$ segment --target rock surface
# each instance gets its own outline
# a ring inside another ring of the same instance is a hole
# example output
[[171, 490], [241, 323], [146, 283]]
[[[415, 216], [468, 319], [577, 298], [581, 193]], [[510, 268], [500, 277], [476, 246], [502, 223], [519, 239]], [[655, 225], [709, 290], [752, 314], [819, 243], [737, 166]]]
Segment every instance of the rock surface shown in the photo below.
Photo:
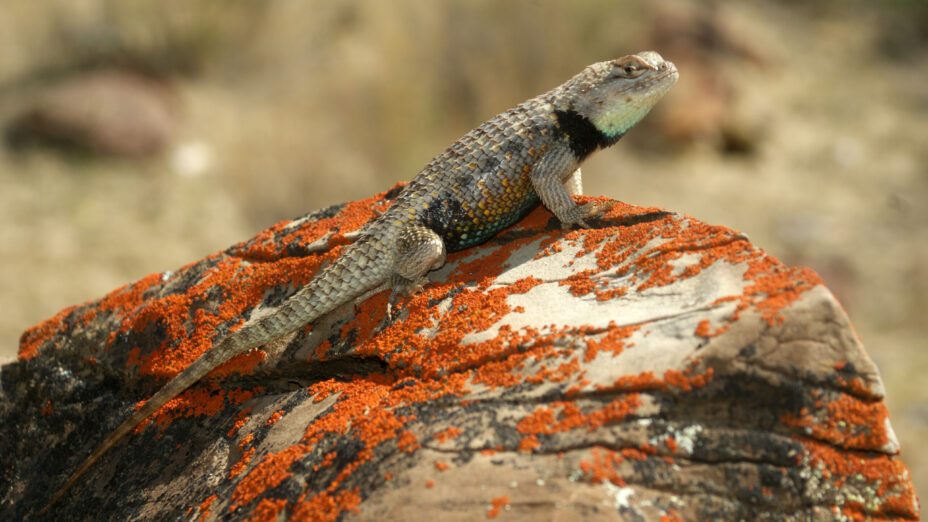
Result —
[[[386, 292], [341, 309], [295, 335], [232, 360], [157, 413], [150, 422], [112, 450], [58, 506], [54, 518], [83, 519], [401, 520], [406, 519], [706, 520], [711, 519], [785, 520], [918, 519], [918, 505], [883, 403], [883, 384], [839, 305], [812, 270], [784, 266], [732, 230], [657, 209], [616, 204], [594, 229], [562, 232], [548, 211], [540, 209], [484, 246], [454, 254], [422, 293], [401, 303], [397, 318], [383, 328]], [[68, 309], [23, 333], [18, 361], [3, 368], [0, 401], [0, 519], [17, 519], [40, 508], [51, 493], [130, 409], [236, 326], [278, 304], [340, 252], [343, 233], [356, 229], [389, 204], [394, 191], [276, 225], [252, 239], [173, 272], [151, 275], [95, 301]], [[335, 230], [332, 251], [306, 255], [304, 247]]]
[[7, 140], [12, 146], [19, 148], [39, 145], [66, 148], [106, 156], [132, 157], [153, 155], [162, 151], [172, 139], [177, 126], [177, 99], [165, 83], [124, 71], [103, 69], [83, 73], [66, 78], [43, 91], [7, 128]]

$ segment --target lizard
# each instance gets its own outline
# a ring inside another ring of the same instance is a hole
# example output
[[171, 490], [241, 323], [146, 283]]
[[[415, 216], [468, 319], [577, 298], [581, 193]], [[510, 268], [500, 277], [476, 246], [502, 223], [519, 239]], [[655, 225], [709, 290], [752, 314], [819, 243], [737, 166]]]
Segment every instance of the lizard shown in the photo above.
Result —
[[651, 50], [589, 65], [568, 81], [494, 117], [464, 135], [426, 165], [402, 190], [388, 209], [368, 223], [336, 259], [276, 309], [234, 331], [175, 376], [107, 436], [62, 485], [40, 513], [48, 511], [115, 444], [158, 409], [230, 358], [289, 334], [375, 289], [392, 287], [388, 309], [398, 296], [414, 293], [427, 281], [427, 273], [444, 265], [447, 253], [479, 245], [542, 204], [553, 213], [563, 228], [588, 227], [587, 220], [605, 211], [598, 203], [576, 204], [571, 196], [582, 192], [579, 165], [595, 151], [611, 146], [648, 113], [679, 78], [675, 65]]

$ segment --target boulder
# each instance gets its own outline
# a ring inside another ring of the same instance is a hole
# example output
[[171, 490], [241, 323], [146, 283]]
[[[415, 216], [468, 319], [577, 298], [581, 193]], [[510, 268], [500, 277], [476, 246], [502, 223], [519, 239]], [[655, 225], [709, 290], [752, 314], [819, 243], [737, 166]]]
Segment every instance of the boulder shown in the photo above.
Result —
[[[885, 409], [881, 379], [839, 304], [813, 271], [783, 265], [733, 230], [670, 212], [615, 202], [593, 229], [563, 232], [551, 214], [541, 208], [482, 246], [453, 254], [422, 292], [400, 302], [392, 321], [385, 318], [386, 291], [368, 295], [288, 337], [235, 358], [170, 403], [107, 454], [48, 516], [52, 519], [327, 520], [479, 519], [608, 520], [783, 520], [918, 519], [917, 502]], [[345, 233], [356, 229], [390, 204], [394, 191], [280, 223], [253, 238], [174, 271], [150, 275], [95, 301], [67, 309], [23, 333], [18, 361], [3, 367], [0, 401], [0, 519], [18, 519], [36, 512], [97, 444], [141, 401], [239, 325], [274, 308], [344, 250]], [[327, 235], [331, 248], [320, 253], [308, 248]]]
[[149, 156], [161, 152], [171, 141], [178, 125], [177, 99], [173, 91], [164, 81], [117, 69], [102, 69], [83, 72], [60, 79], [37, 95], [7, 127], [7, 142], [15, 148], [47, 146], [79, 151], [102, 156], [135, 157]]

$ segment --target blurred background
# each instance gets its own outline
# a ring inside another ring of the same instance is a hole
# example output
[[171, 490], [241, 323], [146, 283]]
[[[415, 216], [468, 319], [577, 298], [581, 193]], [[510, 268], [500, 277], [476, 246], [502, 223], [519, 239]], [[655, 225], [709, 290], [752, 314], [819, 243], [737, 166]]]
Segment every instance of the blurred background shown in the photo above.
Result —
[[482, 120], [560, 83], [590, 63], [653, 48], [676, 63], [682, 74], [678, 85], [649, 118], [612, 149], [597, 155], [584, 167], [586, 191], [641, 205], [657, 205], [746, 232], [756, 244], [787, 263], [814, 267], [842, 302], [885, 380], [893, 423], [922, 499], [928, 498], [928, 218], [928, 6], [924, 0], [749, 1], [745, 2], [493, 0], [426, 1], [283, 0], [3, 0], [0, 13], [0, 361], [14, 359], [21, 331], [66, 306], [92, 299], [148, 273], [175, 268], [248, 237], [269, 225], [334, 203], [372, 195], [414, 175], [434, 155]]

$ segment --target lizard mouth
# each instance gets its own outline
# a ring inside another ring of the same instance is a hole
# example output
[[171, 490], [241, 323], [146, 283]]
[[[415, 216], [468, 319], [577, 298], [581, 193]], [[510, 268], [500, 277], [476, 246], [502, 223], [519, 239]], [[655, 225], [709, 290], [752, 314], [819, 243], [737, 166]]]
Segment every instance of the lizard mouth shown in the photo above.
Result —
[[671, 62], [667, 61], [662, 64], [658, 70], [658, 74], [649, 79], [642, 84], [647, 85], [651, 85], [672, 77], [674, 82], [679, 75], [676, 66]]
[[664, 62], [668, 65], [656, 75], [645, 79], [629, 86], [624, 92], [636, 92], [647, 91], [656, 85], [665, 84], [668, 88], [677, 82], [679, 74], [675, 66], [670, 62]]

